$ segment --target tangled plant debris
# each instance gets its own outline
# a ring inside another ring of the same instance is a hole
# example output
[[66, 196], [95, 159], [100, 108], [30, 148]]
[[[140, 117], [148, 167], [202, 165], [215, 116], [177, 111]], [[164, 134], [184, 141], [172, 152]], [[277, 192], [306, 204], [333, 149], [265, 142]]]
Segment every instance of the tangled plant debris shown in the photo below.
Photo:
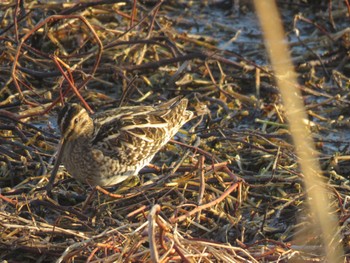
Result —
[[[170, 262], [247, 262], [299, 260], [323, 260], [317, 246], [320, 236], [310, 232], [303, 248], [292, 243], [314, 223], [305, 206], [305, 191], [302, 186], [303, 175], [299, 171], [282, 104], [266, 54], [252, 6], [242, 1], [238, 5], [232, 1], [164, 1], [103, 1], [74, 3], [57, 1], [1, 3], [0, 8], [0, 128], [0, 228], [2, 234], [0, 238], [1, 260], [28, 262], [145, 262], [149, 261]], [[310, 1], [293, 1], [293, 3], [279, 3], [302, 93], [309, 116], [308, 120], [319, 153], [318, 157], [328, 183], [325, 187], [332, 189], [332, 211], [339, 215], [344, 247], [348, 254], [349, 146], [349, 62], [350, 31], [347, 25], [350, 7], [347, 1], [326, 1], [314, 4]], [[186, 96], [190, 101], [189, 109], [196, 115], [154, 159], [152, 165], [141, 170], [139, 183], [132, 180], [108, 192], [79, 184], [61, 168], [51, 196], [47, 195], [45, 189], [50, 174], [59, 137], [56, 121], [57, 111], [64, 102], [80, 102], [93, 113], [124, 105], [150, 105], [178, 95]]]

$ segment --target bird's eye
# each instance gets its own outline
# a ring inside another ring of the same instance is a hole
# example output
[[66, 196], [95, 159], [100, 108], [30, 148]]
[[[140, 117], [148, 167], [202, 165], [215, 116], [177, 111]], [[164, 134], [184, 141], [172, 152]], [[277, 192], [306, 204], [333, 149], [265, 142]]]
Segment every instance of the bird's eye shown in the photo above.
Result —
[[74, 120], [74, 124], [77, 124], [79, 122], [79, 118], [75, 118]]

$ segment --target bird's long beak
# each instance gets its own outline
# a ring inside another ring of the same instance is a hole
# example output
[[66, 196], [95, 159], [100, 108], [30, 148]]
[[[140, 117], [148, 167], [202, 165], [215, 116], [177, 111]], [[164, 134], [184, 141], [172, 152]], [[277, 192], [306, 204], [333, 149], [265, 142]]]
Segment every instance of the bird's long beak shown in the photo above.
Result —
[[51, 176], [48, 183], [46, 187], [47, 192], [50, 192], [53, 186], [54, 181], [60, 164], [63, 156], [64, 148], [66, 144], [64, 138], [62, 138], [59, 143], [58, 148], [57, 154], [55, 162], [53, 169], [51, 173]]

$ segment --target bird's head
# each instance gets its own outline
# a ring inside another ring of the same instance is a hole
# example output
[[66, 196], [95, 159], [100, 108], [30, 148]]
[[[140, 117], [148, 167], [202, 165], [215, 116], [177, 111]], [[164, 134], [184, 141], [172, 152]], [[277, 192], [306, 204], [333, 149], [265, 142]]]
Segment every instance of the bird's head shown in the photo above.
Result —
[[86, 110], [78, 104], [66, 104], [62, 109], [58, 115], [57, 122], [61, 132], [61, 138], [65, 141], [72, 141], [81, 138], [89, 137], [93, 132], [93, 121]]

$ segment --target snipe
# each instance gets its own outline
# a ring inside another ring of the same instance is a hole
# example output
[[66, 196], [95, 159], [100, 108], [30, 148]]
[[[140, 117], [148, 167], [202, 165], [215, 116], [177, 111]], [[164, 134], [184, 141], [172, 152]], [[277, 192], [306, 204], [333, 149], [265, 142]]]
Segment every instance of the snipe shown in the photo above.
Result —
[[61, 161], [69, 173], [78, 180], [93, 186], [110, 186], [124, 181], [128, 176], [137, 175], [140, 170], [151, 161], [155, 154], [175, 135], [182, 125], [188, 121], [194, 114], [190, 111], [186, 110], [188, 102], [187, 98], [176, 97], [166, 102], [155, 106], [122, 107], [114, 110], [109, 110], [95, 115], [92, 119], [85, 109], [77, 104], [67, 104], [58, 115], [58, 123], [61, 133], [61, 139], [54, 169], [49, 184], [53, 183], [57, 169]]

